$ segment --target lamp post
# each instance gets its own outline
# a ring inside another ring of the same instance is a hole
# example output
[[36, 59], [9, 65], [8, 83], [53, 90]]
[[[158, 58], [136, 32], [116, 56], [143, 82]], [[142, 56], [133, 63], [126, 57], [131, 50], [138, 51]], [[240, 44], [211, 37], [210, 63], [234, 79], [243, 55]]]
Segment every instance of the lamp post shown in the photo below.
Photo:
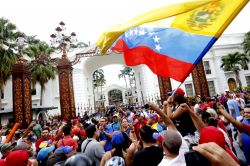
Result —
[[28, 67], [22, 53], [22, 50], [25, 45], [25, 40], [24, 36], [17, 38], [16, 42], [18, 46], [19, 54], [20, 55], [18, 60], [17, 61], [13, 66], [12, 73], [12, 85], [13, 101], [13, 105], [14, 121], [19, 123], [20, 128], [26, 128], [30, 123], [32, 119], [32, 112], [31, 91], [31, 81], [30, 76], [31, 78], [31, 73], [28, 69]]
[[73, 32], [68, 36], [64, 34], [65, 28], [66, 30], [64, 22], [60, 22], [58, 27], [55, 29], [57, 33], [50, 35], [51, 39], [51, 43], [53, 47], [62, 52], [62, 56], [58, 64], [57, 69], [58, 67], [59, 84], [60, 98], [61, 112], [62, 118], [66, 117], [67, 118], [72, 118], [76, 116], [75, 108], [74, 93], [73, 86], [72, 73], [73, 69], [72, 64], [69, 60], [67, 56], [67, 52], [72, 51], [74, 42], [76, 42], [76, 34]]

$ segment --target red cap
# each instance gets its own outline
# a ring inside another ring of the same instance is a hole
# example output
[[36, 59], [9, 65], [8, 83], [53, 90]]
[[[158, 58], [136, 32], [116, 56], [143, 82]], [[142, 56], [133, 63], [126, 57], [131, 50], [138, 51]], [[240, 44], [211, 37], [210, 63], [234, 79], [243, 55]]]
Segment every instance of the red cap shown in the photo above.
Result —
[[17, 150], [12, 152], [8, 155], [7, 156], [5, 160], [5, 165], [8, 166], [12, 166], [16, 165], [21, 166], [27, 166], [27, 161], [29, 157], [29, 155], [27, 151], [23, 150]]
[[180, 88], [178, 88], [175, 92], [175, 94], [178, 94], [184, 96], [185, 94], [184, 90]]
[[225, 143], [225, 138], [223, 134], [220, 130], [213, 126], [210, 126], [202, 128], [201, 132], [200, 133], [200, 137], [199, 144], [211, 142], [214, 142], [220, 146], [224, 149], [225, 149], [226, 141]]
[[73, 127], [72, 132], [72, 134], [77, 135], [80, 133], [80, 128], [76, 127]]
[[209, 127], [205, 127], [201, 130], [200, 135], [200, 137], [199, 144], [211, 142], [213, 142], [215, 143], [224, 149], [235, 161], [239, 163], [238, 159], [236, 157], [232, 151], [226, 146], [226, 143], [225, 138], [223, 134], [220, 130], [213, 126], [207, 126]]
[[86, 131], [84, 129], [80, 131], [80, 136], [86, 136]]
[[77, 123], [78, 121], [78, 119], [73, 119], [72, 124], [73, 122], [73, 125]]

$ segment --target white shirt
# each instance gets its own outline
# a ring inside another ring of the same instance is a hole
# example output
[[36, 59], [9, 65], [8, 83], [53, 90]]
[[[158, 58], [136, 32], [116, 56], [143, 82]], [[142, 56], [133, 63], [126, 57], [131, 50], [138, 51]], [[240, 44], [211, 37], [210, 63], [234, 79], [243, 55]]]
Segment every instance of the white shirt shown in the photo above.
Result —
[[186, 166], [186, 163], [184, 154], [189, 151], [189, 149], [187, 143], [184, 139], [179, 132], [178, 132], [180, 135], [182, 140], [182, 144], [179, 151], [179, 155], [176, 157], [172, 159], [167, 159], [166, 156], [164, 156], [161, 162], [160, 162], [158, 166]]
[[173, 159], [167, 159], [165, 155], [164, 157], [158, 166], [186, 166], [186, 164], [184, 154], [183, 152], [179, 152], [179, 155]]

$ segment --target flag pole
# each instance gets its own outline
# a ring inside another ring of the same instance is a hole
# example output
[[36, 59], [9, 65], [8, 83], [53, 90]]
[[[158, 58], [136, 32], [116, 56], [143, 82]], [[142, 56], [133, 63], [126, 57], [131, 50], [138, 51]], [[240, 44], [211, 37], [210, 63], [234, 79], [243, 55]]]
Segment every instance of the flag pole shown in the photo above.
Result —
[[183, 83], [182, 81], [176, 89], [175, 89], [171, 95], [172, 98], [175, 94], [178, 88], [180, 88], [180, 87]]

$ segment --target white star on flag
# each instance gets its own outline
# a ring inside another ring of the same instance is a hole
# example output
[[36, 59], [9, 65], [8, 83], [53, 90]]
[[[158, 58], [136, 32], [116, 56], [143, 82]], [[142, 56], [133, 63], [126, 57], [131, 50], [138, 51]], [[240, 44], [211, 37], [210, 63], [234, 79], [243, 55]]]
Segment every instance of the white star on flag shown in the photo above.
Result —
[[145, 29], [143, 29], [139, 31], [139, 35], [142, 36], [146, 34], [147, 33], [143, 30]]
[[156, 46], [155, 44], [155, 48], [159, 53], [161, 49], [162, 49], [158, 43]]
[[153, 38], [156, 43], [159, 43], [160, 38], [156, 36]]

